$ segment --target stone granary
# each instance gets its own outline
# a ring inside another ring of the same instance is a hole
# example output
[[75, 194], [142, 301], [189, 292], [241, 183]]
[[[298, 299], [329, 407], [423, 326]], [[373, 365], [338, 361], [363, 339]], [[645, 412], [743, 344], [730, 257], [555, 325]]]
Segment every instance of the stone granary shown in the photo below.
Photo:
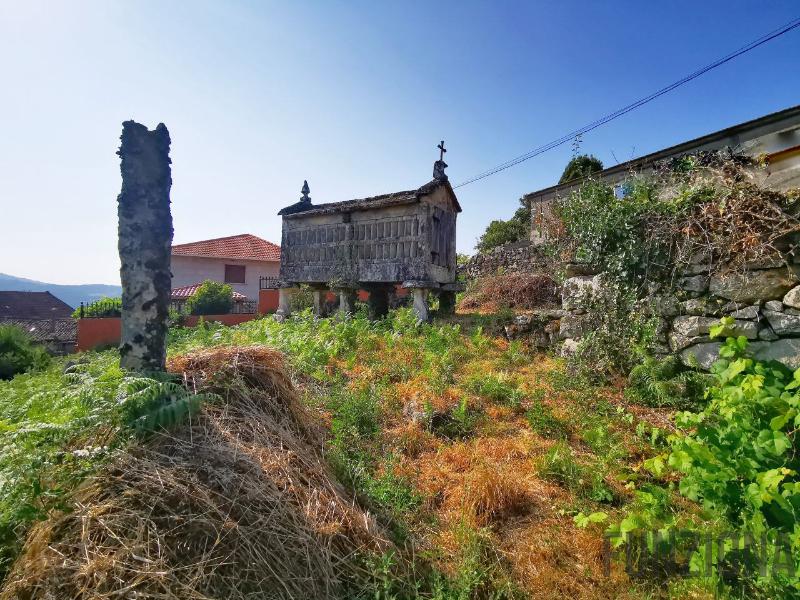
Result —
[[324, 299], [328, 291], [338, 294], [340, 311], [352, 313], [357, 289], [369, 291], [370, 315], [376, 319], [388, 311], [388, 294], [398, 286], [412, 290], [415, 310], [420, 320], [428, 320], [427, 296], [431, 292], [439, 296], [441, 310], [452, 311], [459, 286], [456, 282], [456, 218], [461, 208], [445, 173], [444, 150], [442, 142], [440, 160], [434, 164], [434, 179], [417, 189], [342, 202], [314, 205], [310, 199], [308, 183], [304, 182], [300, 201], [279, 211], [282, 218], [280, 278], [276, 285], [280, 288], [279, 318], [290, 314], [290, 291], [299, 284], [308, 284], [314, 291], [315, 313], [321, 316], [325, 308]]

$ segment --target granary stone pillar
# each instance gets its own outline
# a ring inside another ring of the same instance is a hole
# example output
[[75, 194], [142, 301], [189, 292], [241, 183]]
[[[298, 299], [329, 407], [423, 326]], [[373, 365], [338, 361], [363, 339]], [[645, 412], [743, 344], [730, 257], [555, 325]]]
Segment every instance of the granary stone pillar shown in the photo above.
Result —
[[389, 289], [385, 286], [371, 286], [367, 288], [369, 293], [368, 306], [369, 319], [376, 320], [382, 318], [388, 314], [389, 306]]
[[419, 321], [426, 322], [429, 320], [429, 313], [427, 300], [428, 294], [428, 289], [422, 288], [413, 288], [411, 289], [413, 296], [413, 308]]
[[277, 320], [280, 322], [284, 321], [291, 313], [291, 300], [292, 294], [295, 288], [291, 287], [283, 286], [279, 288], [279, 299], [278, 308], [275, 314]]
[[171, 286], [170, 260], [173, 231], [170, 204], [171, 173], [169, 153], [170, 137], [165, 124], [159, 124], [153, 132], [135, 121], [125, 121], [123, 125], [119, 155], [121, 159], [122, 188], [118, 198], [118, 246], [121, 263], [122, 305], [120, 363], [123, 368], [139, 371], [163, 371], [165, 367], [167, 323]]
[[357, 297], [357, 290], [350, 288], [340, 288], [337, 290], [339, 297], [339, 311], [344, 315], [352, 315], [355, 311], [355, 305]]
[[312, 289], [313, 299], [313, 308], [315, 316], [320, 317], [324, 317], [326, 314], [326, 301], [327, 289], [316, 287]]

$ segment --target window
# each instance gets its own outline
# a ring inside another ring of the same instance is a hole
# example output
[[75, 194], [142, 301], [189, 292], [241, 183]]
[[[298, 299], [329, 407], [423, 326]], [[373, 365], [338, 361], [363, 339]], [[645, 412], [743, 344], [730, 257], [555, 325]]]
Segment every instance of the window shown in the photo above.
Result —
[[631, 190], [630, 183], [626, 182], [620, 184], [616, 184], [613, 189], [615, 198], [622, 199], [626, 197], [630, 194]]
[[245, 265], [231, 265], [225, 264], [225, 283], [244, 284], [245, 282]]

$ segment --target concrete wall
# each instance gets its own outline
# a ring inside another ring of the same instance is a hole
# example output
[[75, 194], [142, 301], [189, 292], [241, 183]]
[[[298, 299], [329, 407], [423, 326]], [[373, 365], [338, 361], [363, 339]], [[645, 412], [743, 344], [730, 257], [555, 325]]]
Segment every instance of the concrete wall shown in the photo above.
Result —
[[173, 255], [171, 259], [172, 281], [172, 288], [195, 284], [207, 279], [224, 283], [225, 265], [245, 265], [245, 284], [230, 284], [234, 290], [246, 296], [250, 300], [258, 301], [259, 295], [259, 280], [260, 276], [277, 277], [279, 273], [279, 262], [244, 260]]

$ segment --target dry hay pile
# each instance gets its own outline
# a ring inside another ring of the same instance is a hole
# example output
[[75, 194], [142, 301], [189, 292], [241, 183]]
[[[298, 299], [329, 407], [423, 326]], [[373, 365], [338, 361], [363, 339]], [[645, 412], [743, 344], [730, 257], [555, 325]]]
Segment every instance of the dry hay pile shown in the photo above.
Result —
[[386, 547], [373, 519], [356, 506], [333, 477], [322, 459], [322, 432], [304, 409], [285, 372], [281, 355], [264, 347], [208, 349], [172, 359], [169, 370], [183, 374], [190, 388], [219, 393], [223, 401], [205, 406], [192, 420], [171, 433], [160, 433], [127, 450], [74, 494], [73, 511], [36, 525], [0, 596], [4, 600], [20, 598], [75, 599], [124, 598], [236, 599], [241, 598], [326, 598], [340, 596], [343, 586], [362, 579], [359, 555]]
[[476, 279], [464, 295], [459, 305], [459, 309], [466, 310], [480, 310], [489, 312], [504, 308], [524, 310], [557, 305], [560, 301], [560, 290], [558, 285], [552, 277], [543, 274], [523, 273], [508, 273]]

